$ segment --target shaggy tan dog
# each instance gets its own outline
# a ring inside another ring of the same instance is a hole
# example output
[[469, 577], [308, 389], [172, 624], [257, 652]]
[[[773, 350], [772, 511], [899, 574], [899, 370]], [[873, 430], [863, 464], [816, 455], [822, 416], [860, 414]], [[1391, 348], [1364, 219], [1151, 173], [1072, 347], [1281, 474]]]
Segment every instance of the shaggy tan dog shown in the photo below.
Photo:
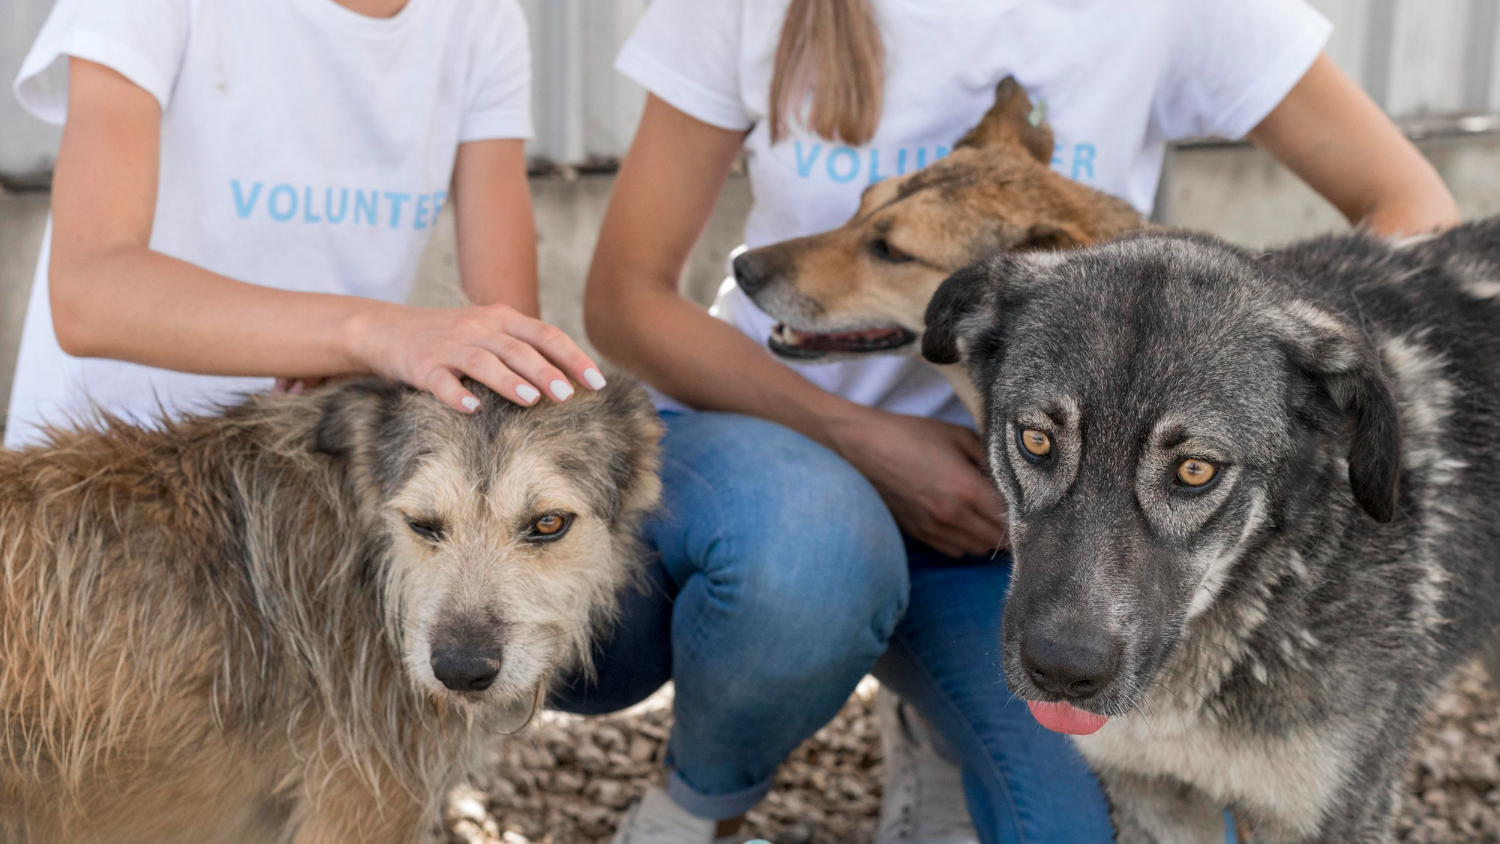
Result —
[[484, 409], [467, 418], [408, 388], [374, 379], [344, 383], [304, 397], [259, 396], [218, 416], [187, 419], [154, 432], [111, 421], [104, 432], [60, 433], [50, 447], [0, 454], [0, 842], [411, 842], [421, 834], [445, 788], [468, 771], [483, 738], [524, 726], [558, 669], [586, 660], [591, 633], [608, 615], [638, 561], [637, 525], [658, 498], [656, 417], [642, 391], [624, 382], [564, 404], [519, 409], [480, 389]]

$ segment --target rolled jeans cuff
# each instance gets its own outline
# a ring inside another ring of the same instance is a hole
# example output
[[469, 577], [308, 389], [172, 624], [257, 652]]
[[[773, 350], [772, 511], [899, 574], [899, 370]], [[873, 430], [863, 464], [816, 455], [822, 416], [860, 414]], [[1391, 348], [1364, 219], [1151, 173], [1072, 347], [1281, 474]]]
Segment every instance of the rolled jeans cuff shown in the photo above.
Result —
[[667, 793], [682, 809], [695, 816], [718, 821], [741, 816], [765, 798], [772, 788], [772, 777], [737, 792], [720, 795], [704, 795], [695, 790], [675, 771], [669, 771], [666, 782]]

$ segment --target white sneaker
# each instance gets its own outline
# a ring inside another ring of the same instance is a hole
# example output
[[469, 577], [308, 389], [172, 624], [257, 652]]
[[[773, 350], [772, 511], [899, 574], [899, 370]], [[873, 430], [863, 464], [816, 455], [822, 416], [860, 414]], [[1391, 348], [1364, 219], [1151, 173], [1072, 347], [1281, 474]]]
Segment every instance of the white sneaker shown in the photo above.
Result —
[[675, 803], [663, 788], [653, 786], [629, 810], [612, 839], [612, 844], [733, 844], [738, 840], [738, 836], [715, 837], [718, 822], [692, 815]]
[[959, 767], [943, 758], [934, 745], [936, 729], [910, 705], [883, 687], [877, 693], [875, 702], [886, 768], [886, 785], [874, 844], [977, 844], [978, 840], [965, 803]]

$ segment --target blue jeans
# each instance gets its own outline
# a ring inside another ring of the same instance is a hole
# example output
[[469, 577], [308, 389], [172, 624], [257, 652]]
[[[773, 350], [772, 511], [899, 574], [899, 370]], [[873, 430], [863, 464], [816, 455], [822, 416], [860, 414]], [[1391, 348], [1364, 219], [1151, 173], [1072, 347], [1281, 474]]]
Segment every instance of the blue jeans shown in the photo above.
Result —
[[967, 802], [982, 842], [1107, 842], [1113, 837], [1100, 785], [1067, 738], [1042, 729], [1007, 688], [998, 661], [1000, 615], [1009, 575], [1008, 561], [973, 558], [956, 561], [904, 539], [874, 488], [854, 468], [830, 451], [787, 428], [746, 416], [706, 413], [664, 414], [663, 509], [645, 528], [647, 543], [656, 551], [644, 590], [627, 589], [620, 623], [597, 647], [595, 680], [577, 678], [559, 688], [550, 705], [568, 712], [595, 714], [626, 708], [650, 695], [669, 679], [675, 680], [674, 724], [667, 755], [669, 794], [690, 813], [710, 819], [738, 816], [763, 799], [783, 758], [835, 715], [863, 675], [870, 671], [919, 709], [947, 739], [961, 763]]

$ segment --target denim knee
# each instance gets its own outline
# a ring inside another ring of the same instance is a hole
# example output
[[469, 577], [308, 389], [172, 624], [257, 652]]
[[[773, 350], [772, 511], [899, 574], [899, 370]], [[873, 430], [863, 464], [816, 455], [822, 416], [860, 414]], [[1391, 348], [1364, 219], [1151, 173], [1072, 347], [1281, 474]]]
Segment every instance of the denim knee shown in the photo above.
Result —
[[610, 630], [596, 639], [592, 649], [592, 671], [586, 671], [580, 666], [559, 680], [549, 697], [549, 708], [580, 715], [601, 715], [630, 707], [646, 699], [671, 679], [670, 627], [675, 596], [675, 588], [660, 561], [652, 559], [638, 582], [629, 584], [621, 591], [619, 618]]
[[815, 680], [850, 662], [877, 658], [905, 610], [909, 590], [904, 542], [892, 517], [872, 485], [841, 457], [806, 437], [772, 423], [724, 414], [704, 414], [695, 431], [699, 444], [716, 448], [694, 464], [694, 472], [712, 472], [697, 500], [680, 506], [702, 509], [710, 506], [717, 521], [710, 546], [697, 562], [711, 603], [746, 629], [765, 655], [764, 671], [791, 679]]

